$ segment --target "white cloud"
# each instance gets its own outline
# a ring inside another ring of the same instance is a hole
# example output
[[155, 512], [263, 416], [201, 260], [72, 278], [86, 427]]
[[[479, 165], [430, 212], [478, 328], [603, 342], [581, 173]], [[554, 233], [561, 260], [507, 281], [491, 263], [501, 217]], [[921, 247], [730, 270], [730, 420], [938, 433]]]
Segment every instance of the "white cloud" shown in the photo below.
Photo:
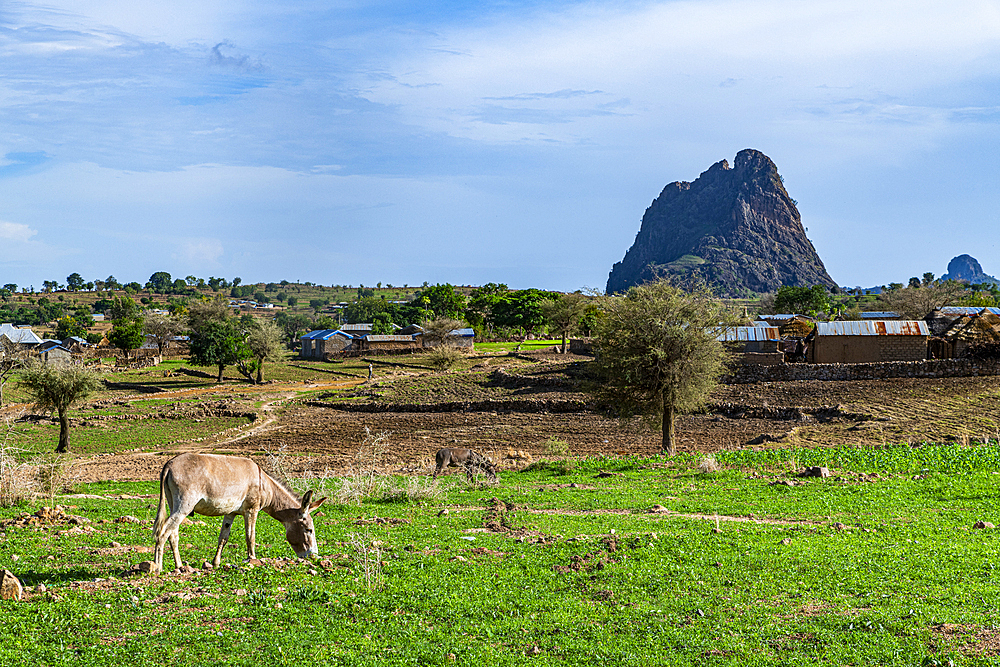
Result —
[[191, 238], [180, 240], [180, 253], [173, 254], [174, 258], [181, 260], [185, 265], [216, 266], [224, 251], [222, 240], [211, 238]]
[[22, 243], [28, 243], [38, 232], [25, 224], [15, 223], [0, 221], [0, 239]]

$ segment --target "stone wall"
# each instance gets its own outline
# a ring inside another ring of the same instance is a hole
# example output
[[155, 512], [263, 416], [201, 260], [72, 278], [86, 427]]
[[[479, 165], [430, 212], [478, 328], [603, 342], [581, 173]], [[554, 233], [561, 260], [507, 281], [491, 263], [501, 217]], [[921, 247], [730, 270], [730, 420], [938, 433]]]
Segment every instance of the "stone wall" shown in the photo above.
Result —
[[831, 381], [841, 381], [898, 378], [934, 378], [1000, 375], [1000, 362], [966, 359], [943, 359], [914, 361], [838, 364], [808, 364], [802, 363], [775, 365], [743, 365], [732, 368], [730, 373], [722, 378], [722, 382], [730, 384], [810, 380]]

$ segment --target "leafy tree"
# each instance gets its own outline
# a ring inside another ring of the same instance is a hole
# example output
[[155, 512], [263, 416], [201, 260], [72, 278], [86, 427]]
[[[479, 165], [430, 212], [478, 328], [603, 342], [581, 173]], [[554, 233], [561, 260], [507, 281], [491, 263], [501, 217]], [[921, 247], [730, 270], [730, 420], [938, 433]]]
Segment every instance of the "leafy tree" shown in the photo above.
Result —
[[179, 334], [182, 329], [182, 324], [179, 318], [158, 313], [150, 313], [145, 317], [143, 325], [143, 330], [145, 334], [153, 338], [157, 346], [159, 355], [162, 358], [166, 349], [175, 336]]
[[3, 289], [13, 293], [17, 291], [18, 285], [13, 283], [3, 284]]
[[104, 282], [104, 287], [109, 290], [117, 290], [122, 288], [122, 286], [113, 275], [109, 275]]
[[113, 320], [117, 320], [133, 318], [139, 315], [139, 307], [134, 300], [127, 296], [97, 302], [104, 305], [104, 311], [109, 318]]
[[466, 297], [456, 291], [450, 283], [432, 285], [422, 290], [421, 297], [427, 298], [427, 308], [433, 312], [436, 317], [458, 318], [465, 309]]
[[378, 335], [391, 335], [393, 332], [392, 321], [390, 315], [384, 311], [376, 314], [372, 321], [373, 325], [371, 333]]
[[588, 304], [586, 297], [582, 294], [574, 293], [563, 295], [556, 295], [545, 301], [541, 302], [542, 313], [550, 327], [562, 336], [561, 352], [565, 355], [567, 337], [577, 330], [580, 320]]
[[934, 273], [930, 272], [925, 272], [922, 277], [924, 286], [928, 286], [934, 283], [935, 277]]
[[224, 370], [226, 366], [235, 364], [248, 357], [248, 353], [244, 344], [245, 335], [238, 321], [230, 319], [225, 321], [211, 320], [205, 322], [197, 329], [192, 329], [190, 348], [190, 358], [193, 363], [205, 366], [216, 366], [218, 370], [217, 382], [222, 382]]
[[74, 291], [78, 291], [84, 287], [85, 281], [79, 273], [75, 272], [67, 276], [67, 286], [69, 290]]
[[253, 296], [255, 301], [259, 304], [267, 303], [267, 297], [264, 291], [256, 291]]
[[287, 299], [288, 306], [291, 307], [295, 307], [297, 303], [297, 297], [291, 296], [290, 295]]
[[311, 299], [309, 303], [311, 308], [313, 309], [314, 313], [318, 313], [323, 307], [324, 303], [322, 299]]
[[146, 288], [158, 293], [164, 293], [169, 292], [173, 285], [173, 281], [171, 275], [166, 272], [161, 271], [153, 273], [146, 284]]
[[598, 355], [596, 365], [602, 382], [593, 390], [622, 416], [639, 414], [660, 416], [663, 450], [672, 456], [676, 451], [674, 414], [692, 409], [701, 404], [715, 386], [725, 368], [727, 353], [718, 338], [721, 328], [734, 324], [735, 320], [728, 308], [705, 291], [686, 293], [664, 279], [631, 288], [624, 297], [608, 297], [603, 300], [605, 317], [598, 321], [595, 333]]
[[288, 298], [288, 296], [287, 292], [282, 291], [278, 293], [276, 297], [276, 301], [280, 303], [286, 302]]
[[909, 280], [908, 287], [917, 288], [921, 287], [921, 280], [917, 277], [911, 277]]
[[58, 286], [57, 281], [51, 281], [45, 280], [47, 281], [43, 281], [43, 291], [46, 293], [50, 293], [54, 291]]
[[56, 336], [60, 341], [74, 336], [83, 338], [87, 333], [85, 327], [80, 324], [73, 316], [65, 315], [57, 321]]
[[143, 332], [143, 318], [138, 315], [134, 315], [113, 320], [113, 326], [111, 330], [108, 334], [108, 340], [118, 348], [124, 351], [128, 357], [132, 350], [140, 348], [143, 344], [145, 340]]
[[123, 286], [125, 291], [131, 294], [137, 293], [144, 288], [138, 282], [132, 281]]
[[545, 323], [545, 317], [542, 311], [542, 304], [545, 300], [550, 298], [550, 293], [537, 289], [532, 288], [507, 293], [493, 306], [493, 319], [496, 326], [501, 327], [521, 329], [526, 332], [531, 331]]
[[821, 285], [815, 285], [811, 287], [799, 286], [781, 286], [775, 295], [774, 302], [774, 309], [779, 313], [792, 313], [813, 314], [827, 311], [830, 307], [830, 300], [829, 295], [825, 287]]
[[69, 449], [69, 408], [74, 404], [85, 399], [102, 386], [102, 381], [96, 372], [79, 365], [54, 365], [35, 362], [28, 365], [21, 373], [19, 383], [33, 397], [36, 408], [49, 413], [54, 411], [58, 413], [60, 424], [60, 433], [56, 453], [66, 453]]

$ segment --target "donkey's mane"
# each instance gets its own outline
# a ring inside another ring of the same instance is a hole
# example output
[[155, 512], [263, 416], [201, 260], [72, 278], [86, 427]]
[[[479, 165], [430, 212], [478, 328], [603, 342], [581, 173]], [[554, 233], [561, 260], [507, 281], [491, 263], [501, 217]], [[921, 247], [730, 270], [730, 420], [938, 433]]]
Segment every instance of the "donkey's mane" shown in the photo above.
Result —
[[300, 494], [293, 490], [288, 481], [271, 472], [266, 472], [267, 476], [279, 486], [293, 497], [300, 504], [302, 499]]

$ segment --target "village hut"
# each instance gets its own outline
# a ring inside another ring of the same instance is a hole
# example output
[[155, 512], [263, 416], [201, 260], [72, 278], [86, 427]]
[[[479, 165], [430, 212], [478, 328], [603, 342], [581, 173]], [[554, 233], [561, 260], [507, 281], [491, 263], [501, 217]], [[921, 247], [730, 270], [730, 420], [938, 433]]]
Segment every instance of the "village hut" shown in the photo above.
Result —
[[897, 361], [913, 361], [925, 359], [927, 355], [927, 342], [930, 332], [925, 321], [878, 320], [874, 321], [841, 321], [817, 323], [815, 334], [808, 351], [808, 359], [813, 363], [863, 363]]
[[771, 365], [783, 363], [784, 359], [780, 330], [776, 327], [766, 326], [737, 326], [727, 328], [721, 331], [717, 337], [732, 354], [737, 355], [739, 363], [750, 364]]

